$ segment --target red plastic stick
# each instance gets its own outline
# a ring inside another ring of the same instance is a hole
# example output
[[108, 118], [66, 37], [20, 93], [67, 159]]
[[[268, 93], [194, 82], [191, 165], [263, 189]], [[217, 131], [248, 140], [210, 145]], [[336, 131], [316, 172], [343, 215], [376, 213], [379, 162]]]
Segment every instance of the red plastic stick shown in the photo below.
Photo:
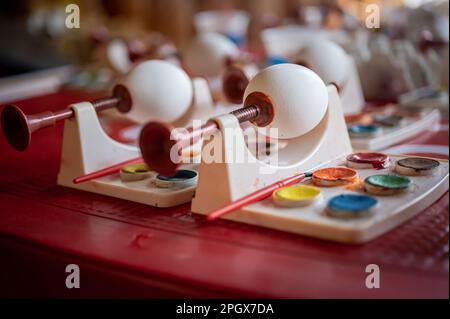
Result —
[[242, 207], [262, 200], [272, 195], [274, 191], [280, 188], [292, 185], [300, 182], [306, 177], [312, 176], [312, 173], [302, 173], [304, 174], [295, 175], [274, 183], [246, 196], [231, 203], [226, 206], [216, 210], [208, 214], [206, 218], [208, 221], [212, 221], [224, 215], [232, 212]]
[[73, 183], [76, 184], [88, 181], [102, 177], [119, 173], [121, 168], [126, 165], [142, 163], [144, 162], [142, 158], [140, 156], [139, 158], [135, 158], [116, 164], [99, 170], [73, 179]]

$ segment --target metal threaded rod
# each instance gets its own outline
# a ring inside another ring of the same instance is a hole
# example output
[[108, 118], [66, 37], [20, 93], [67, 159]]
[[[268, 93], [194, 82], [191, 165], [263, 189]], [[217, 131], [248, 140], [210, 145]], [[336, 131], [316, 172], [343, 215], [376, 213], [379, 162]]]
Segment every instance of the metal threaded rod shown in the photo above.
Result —
[[91, 103], [94, 107], [97, 112], [114, 107], [119, 103], [121, 99], [118, 97], [110, 97], [106, 98], [102, 98], [92, 101]]
[[234, 111], [230, 112], [230, 114], [235, 116], [239, 122], [240, 123], [253, 120], [254, 119], [259, 116], [260, 112], [258, 107], [253, 105], [244, 108], [238, 109]]

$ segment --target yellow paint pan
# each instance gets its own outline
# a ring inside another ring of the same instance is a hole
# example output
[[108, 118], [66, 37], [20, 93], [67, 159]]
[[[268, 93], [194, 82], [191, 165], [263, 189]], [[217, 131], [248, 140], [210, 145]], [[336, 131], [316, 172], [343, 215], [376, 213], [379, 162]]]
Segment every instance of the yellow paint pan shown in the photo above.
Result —
[[277, 206], [286, 207], [295, 207], [308, 206], [317, 201], [322, 197], [321, 192], [319, 188], [313, 186], [303, 185], [296, 185], [282, 188], [274, 192], [272, 195], [274, 202]]

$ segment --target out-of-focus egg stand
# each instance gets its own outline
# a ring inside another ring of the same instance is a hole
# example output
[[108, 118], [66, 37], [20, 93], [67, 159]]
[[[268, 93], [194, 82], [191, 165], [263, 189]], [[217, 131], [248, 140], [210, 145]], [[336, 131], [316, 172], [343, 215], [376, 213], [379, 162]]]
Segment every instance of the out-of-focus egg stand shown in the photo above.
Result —
[[[336, 33], [295, 26], [284, 27], [264, 30], [262, 34], [263, 42], [269, 55], [280, 56], [297, 63], [304, 64], [316, 72], [327, 83], [335, 83], [341, 88], [340, 95], [345, 115], [357, 115], [365, 112], [365, 102], [359, 73], [354, 58], [343, 50], [336, 42], [346, 42]], [[383, 128], [379, 134], [371, 136], [351, 136], [351, 141], [354, 149], [379, 150], [388, 147], [412, 137], [432, 126], [440, 120], [440, 112], [436, 109], [423, 109], [414, 116], [406, 116], [401, 126], [393, 128]], [[386, 108], [395, 109], [395, 112], [408, 113], [409, 107], [406, 105], [390, 103]], [[370, 83], [370, 79], [366, 78], [362, 80]], [[278, 46], [277, 43], [283, 43], [283, 46]]]
[[[58, 184], [69, 187], [120, 198], [154, 206], [165, 207], [174, 206], [191, 200], [195, 190], [195, 186], [178, 189], [166, 189], [154, 187], [152, 180], [122, 182], [118, 176], [109, 176], [77, 184], [73, 184], [73, 179], [112, 165], [126, 161], [140, 156], [139, 147], [120, 143], [112, 139], [103, 131], [96, 113], [91, 103], [84, 102], [71, 105], [76, 114], [74, 118], [65, 121], [60, 169], [58, 177]], [[133, 102], [133, 107], [127, 116], [137, 122], [143, 122], [153, 119], [161, 120], [171, 123], [176, 127], [184, 127], [192, 125], [193, 120], [207, 119], [214, 114], [214, 107], [208, 86], [205, 80], [201, 78], [190, 79], [182, 70], [177, 67], [161, 61], [149, 61], [141, 64], [132, 70], [119, 82], [129, 89]], [[192, 150], [199, 155], [200, 145], [194, 145]], [[189, 163], [194, 159], [189, 157]]]
[[233, 108], [237, 108], [241, 101], [234, 99], [229, 99], [224, 89], [224, 82], [226, 81], [227, 71], [232, 68], [244, 73], [249, 78], [253, 77], [259, 70], [259, 66], [252, 59], [251, 55], [246, 51], [247, 31], [250, 19], [248, 12], [237, 10], [216, 11], [215, 10], [198, 12], [194, 17], [194, 24], [197, 35], [191, 42], [185, 53], [184, 58], [185, 63], [188, 68], [194, 75], [204, 77], [208, 79], [213, 96], [217, 102], [216, 107], [219, 113], [226, 112]]

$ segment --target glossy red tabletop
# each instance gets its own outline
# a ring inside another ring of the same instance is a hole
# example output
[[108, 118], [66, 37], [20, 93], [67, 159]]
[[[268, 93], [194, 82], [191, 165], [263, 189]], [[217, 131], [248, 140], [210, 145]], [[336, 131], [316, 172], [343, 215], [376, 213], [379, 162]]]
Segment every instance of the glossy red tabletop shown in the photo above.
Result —
[[[164, 209], [151, 207], [122, 200], [67, 188], [56, 185], [63, 126], [61, 122], [56, 127], [43, 130], [35, 135], [31, 146], [26, 152], [18, 153], [10, 149], [0, 136], [0, 296], [96, 297], [275, 297], [302, 298], [331, 297], [336, 298], [359, 297], [363, 298], [384, 297], [449, 297], [448, 258], [449, 242], [448, 193], [425, 211], [398, 228], [364, 245], [344, 245], [223, 220], [206, 224], [204, 217], [190, 212], [190, 204]], [[398, 147], [408, 146], [407, 150], [422, 149], [424, 154], [448, 158], [448, 120], [441, 123]], [[65, 91], [16, 103], [28, 113], [62, 108], [71, 102], [79, 101], [90, 95]], [[365, 266], [375, 263], [381, 267], [381, 289], [367, 289], [365, 285]], [[72, 263], [79, 265], [81, 273], [81, 288], [69, 290], [65, 286], [65, 266]]]

